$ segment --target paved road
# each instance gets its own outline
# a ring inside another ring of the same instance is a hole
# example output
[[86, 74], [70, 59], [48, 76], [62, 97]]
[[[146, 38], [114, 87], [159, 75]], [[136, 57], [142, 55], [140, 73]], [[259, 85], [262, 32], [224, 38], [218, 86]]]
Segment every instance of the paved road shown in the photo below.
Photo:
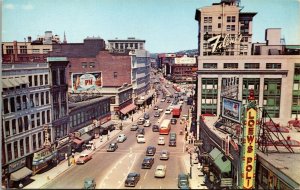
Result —
[[[102, 147], [93, 155], [93, 159], [83, 165], [79, 165], [72, 168], [59, 177], [50, 182], [45, 188], [49, 189], [68, 188], [82, 188], [84, 178], [88, 177], [92, 177], [96, 180], [97, 186], [96, 188], [124, 188], [124, 182], [128, 173], [134, 171], [140, 173], [141, 178], [136, 187], [134, 188], [141, 189], [149, 188], [154, 189], [164, 189], [177, 188], [177, 177], [178, 173], [183, 172], [187, 173], [183, 160], [183, 156], [186, 154], [184, 148], [185, 147], [184, 140], [184, 136], [179, 134], [180, 129], [183, 129], [178, 120], [176, 126], [172, 126], [171, 132], [172, 131], [177, 133], [177, 147], [168, 147], [168, 141], [169, 137], [165, 134], [166, 145], [162, 146], [157, 146], [157, 141], [159, 136], [159, 132], [152, 132], [152, 127], [145, 127], [145, 134], [146, 144], [138, 144], [136, 141], [136, 131], [130, 131], [130, 127], [127, 127], [123, 132], [129, 138], [123, 143], [118, 143], [119, 147], [115, 152], [106, 152], [107, 144]], [[141, 169], [141, 164], [145, 155], [146, 147], [153, 144], [157, 149], [154, 163], [151, 169]], [[167, 167], [166, 177], [161, 179], [154, 178], [154, 172], [157, 165], [160, 164], [166, 165]], [[170, 151], [170, 159], [166, 161], [159, 160], [159, 153], [162, 149], [166, 149]], [[154, 118], [155, 109], [154, 111], [153, 108], [149, 110], [151, 124], [157, 124], [157, 118]], [[170, 103], [157, 101], [157, 105], [165, 109]], [[171, 118], [171, 115], [162, 114], [162, 115], [159, 119], [160, 121], [165, 118]], [[185, 105], [182, 113], [186, 114], [188, 109]], [[115, 141], [115, 139], [111, 139], [111, 141]]]

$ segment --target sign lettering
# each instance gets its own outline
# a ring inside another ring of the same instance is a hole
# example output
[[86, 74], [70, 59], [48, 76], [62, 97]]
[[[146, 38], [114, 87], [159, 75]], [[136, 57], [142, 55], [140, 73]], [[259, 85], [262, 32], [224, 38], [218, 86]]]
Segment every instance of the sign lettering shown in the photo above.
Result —
[[215, 53], [213, 52], [218, 51], [222, 49], [223, 48], [225, 48], [232, 44], [235, 44], [240, 43], [241, 39], [242, 39], [242, 35], [241, 34], [239, 35], [235, 38], [233, 38], [229, 37], [229, 34], [226, 34], [225, 38], [222, 41], [221, 39], [221, 35], [218, 35], [211, 38], [207, 40], [210, 43], [214, 41], [214, 43], [212, 43], [212, 53]]

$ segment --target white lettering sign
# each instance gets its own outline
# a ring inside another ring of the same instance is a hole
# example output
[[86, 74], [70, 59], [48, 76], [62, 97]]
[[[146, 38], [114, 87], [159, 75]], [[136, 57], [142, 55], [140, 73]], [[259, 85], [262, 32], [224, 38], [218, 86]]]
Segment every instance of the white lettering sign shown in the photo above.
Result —
[[222, 35], [215, 36], [207, 40], [209, 43], [214, 41], [214, 43], [212, 45], [212, 53], [223, 48], [225, 48], [230, 45], [232, 44], [236, 44], [240, 42], [242, 38], [242, 35], [241, 34], [239, 35], [235, 38], [233, 38], [229, 37], [229, 34], [226, 34], [225, 38], [222, 40], [220, 40], [221, 36]]

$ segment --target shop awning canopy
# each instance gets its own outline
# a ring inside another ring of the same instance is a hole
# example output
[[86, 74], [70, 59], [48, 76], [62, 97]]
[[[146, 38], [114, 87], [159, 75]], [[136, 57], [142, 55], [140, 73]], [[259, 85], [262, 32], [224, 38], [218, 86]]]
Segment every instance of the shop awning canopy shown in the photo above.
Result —
[[214, 148], [209, 154], [213, 161], [216, 166], [220, 169], [221, 173], [227, 173], [231, 171], [231, 161], [227, 159], [225, 155], [220, 151], [216, 148]]
[[85, 142], [89, 142], [87, 141], [91, 140], [92, 137], [88, 134], [86, 133], [81, 136], [79, 137]]
[[110, 126], [110, 125], [114, 125], [115, 123], [114, 122], [110, 120], [110, 121], [107, 122], [103, 124], [102, 123], [100, 127], [102, 128], [106, 128]]
[[120, 112], [124, 114], [126, 114], [130, 111], [134, 110], [136, 107], [134, 104], [131, 104], [127, 106], [126, 107], [121, 109]]
[[83, 143], [84, 141], [80, 139], [75, 138], [73, 141], [74, 143], [78, 144], [78, 145]]
[[8, 88], [15, 87], [11, 84], [13, 83], [10, 83], [8, 79], [2, 79], [2, 84], [3, 88]]
[[23, 167], [23, 168], [15, 172], [11, 173], [10, 178], [10, 180], [14, 181], [18, 181], [22, 179], [23, 179], [29, 175], [33, 174], [32, 173], [32, 171], [26, 167]]

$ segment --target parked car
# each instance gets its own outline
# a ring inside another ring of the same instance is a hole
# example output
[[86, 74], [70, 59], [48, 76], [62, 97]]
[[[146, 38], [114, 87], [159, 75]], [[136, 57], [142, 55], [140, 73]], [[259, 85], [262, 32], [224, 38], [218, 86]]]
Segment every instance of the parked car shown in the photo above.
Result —
[[143, 118], [139, 118], [138, 122], [136, 123], [139, 125], [143, 125], [145, 121], [145, 119]]
[[177, 121], [177, 119], [173, 118], [171, 118], [171, 123], [172, 125], [176, 125]]
[[144, 124], [144, 127], [150, 127], [151, 123], [150, 124], [150, 120], [146, 120]]
[[162, 150], [160, 153], [160, 160], [168, 160], [169, 158], [169, 154], [170, 154], [168, 150]]
[[158, 139], [158, 145], [165, 145], [165, 141], [164, 137], [160, 136]]
[[159, 107], [158, 106], [154, 106], [154, 110], [158, 110]]
[[93, 178], [87, 177], [89, 178], [85, 178], [84, 181], [83, 189], [95, 189], [96, 187], [96, 183], [94, 179], [95, 178]]
[[138, 125], [134, 124], [133, 124], [130, 129], [131, 131], [135, 131], [139, 128]]
[[183, 189], [190, 189], [189, 184], [189, 179], [187, 174], [181, 173], [178, 175], [178, 188]]
[[122, 143], [120, 142], [124, 142], [127, 138], [125, 134], [119, 134], [117, 140], [117, 142]]
[[158, 112], [155, 112], [154, 117], [160, 117], [160, 112], [156, 111]]
[[163, 112], [163, 108], [159, 108], [158, 110], [159, 112]]
[[143, 128], [139, 128], [136, 133], [136, 137], [140, 134], [144, 135], [145, 133], [145, 129]]
[[140, 179], [140, 174], [135, 172], [131, 172], [133, 173], [129, 173], [125, 181], [125, 187], [135, 187], [138, 182]]
[[137, 143], [145, 143], [145, 138], [143, 134], [138, 134], [137, 137]]
[[152, 157], [145, 157], [142, 163], [142, 168], [145, 169], [145, 168], [150, 169], [152, 166], [154, 162], [154, 158]]
[[82, 153], [78, 159], [77, 158], [76, 164], [83, 164], [92, 159], [92, 155], [91, 155], [84, 153], [83, 154]]
[[156, 147], [152, 146], [148, 146], [146, 150], [146, 156], [154, 156], [156, 152]]
[[176, 146], [176, 133], [175, 132], [171, 132], [170, 134], [169, 141], [169, 146]]
[[150, 115], [147, 113], [144, 114], [144, 119], [146, 120], [150, 118]]
[[110, 143], [107, 149], [107, 152], [112, 152], [116, 151], [116, 150], [118, 147], [117, 143]]
[[159, 132], [159, 126], [157, 125], [153, 125], [152, 127], [152, 131], [155, 132]]
[[156, 168], [155, 173], [155, 177], [165, 177], [166, 173], [166, 166], [164, 165], [158, 165]]

